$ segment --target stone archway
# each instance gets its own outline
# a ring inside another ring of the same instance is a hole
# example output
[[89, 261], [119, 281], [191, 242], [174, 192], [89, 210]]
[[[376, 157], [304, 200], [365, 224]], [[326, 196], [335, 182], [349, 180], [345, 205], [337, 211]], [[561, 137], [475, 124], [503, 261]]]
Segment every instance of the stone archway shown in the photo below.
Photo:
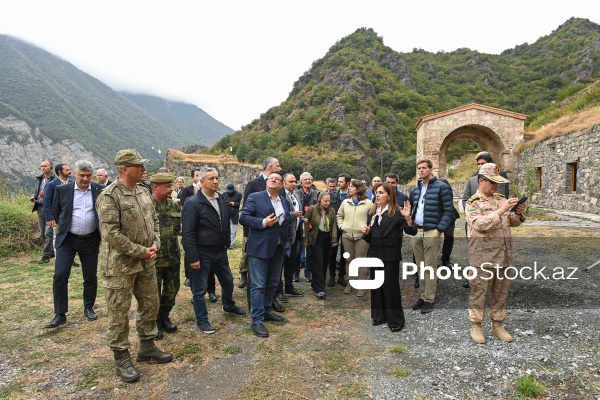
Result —
[[525, 115], [500, 109], [474, 103], [442, 112], [422, 117], [416, 125], [417, 135], [417, 159], [429, 159], [433, 162], [434, 175], [441, 177], [446, 177], [447, 165], [447, 150], [450, 144], [457, 140], [471, 140], [477, 144], [481, 150], [486, 150], [491, 154], [496, 163], [506, 170], [510, 177], [513, 173], [515, 177], [519, 161], [513, 152], [514, 147], [523, 140]]

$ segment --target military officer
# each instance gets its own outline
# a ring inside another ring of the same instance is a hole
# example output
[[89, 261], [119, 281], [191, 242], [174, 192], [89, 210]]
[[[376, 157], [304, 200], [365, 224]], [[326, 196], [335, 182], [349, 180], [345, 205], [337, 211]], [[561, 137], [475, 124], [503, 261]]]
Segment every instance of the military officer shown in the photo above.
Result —
[[181, 208], [171, 197], [173, 189], [173, 176], [167, 173], [157, 173], [150, 177], [155, 210], [158, 217], [160, 230], [160, 241], [161, 245], [156, 258], [157, 281], [160, 304], [157, 321], [158, 334], [156, 339], [162, 339], [162, 332], [173, 333], [177, 331], [177, 326], [171, 322], [169, 315], [175, 304], [175, 299], [180, 287], [180, 251], [178, 237], [181, 232]]
[[490, 318], [492, 322], [491, 334], [506, 342], [511, 342], [513, 339], [503, 326], [506, 315], [506, 301], [510, 280], [506, 278], [504, 272], [506, 267], [512, 266], [512, 243], [510, 227], [519, 226], [525, 219], [523, 213], [526, 207], [526, 203], [520, 204], [514, 212], [510, 210], [519, 201], [515, 198], [506, 199], [503, 195], [496, 193], [498, 184], [511, 182], [500, 175], [500, 169], [496, 164], [486, 163], [480, 167], [478, 178], [479, 187], [475, 195], [468, 199], [465, 209], [469, 240], [468, 242], [469, 264], [477, 269], [477, 274], [470, 282], [469, 309], [469, 318], [471, 322], [471, 338], [475, 343], [484, 344], [485, 340], [482, 330], [482, 323], [484, 318], [487, 295], [491, 294], [491, 307]]
[[154, 342], [157, 332], [156, 322], [159, 304], [155, 263], [160, 242], [159, 233], [159, 222], [149, 190], [142, 184], [142, 177], [146, 169], [143, 164], [149, 160], [142, 159], [137, 150], [128, 149], [117, 152], [114, 163], [118, 168], [118, 179], [99, 193], [96, 206], [99, 217], [102, 238], [99, 270], [107, 304], [108, 318], [108, 344], [114, 354], [117, 375], [125, 382], [135, 382], [141, 377], [130, 359], [129, 346], [129, 313], [133, 295], [138, 303], [136, 327], [140, 341], [137, 361], [154, 361], [158, 363], [165, 363], [172, 360], [172, 354], [161, 351]]

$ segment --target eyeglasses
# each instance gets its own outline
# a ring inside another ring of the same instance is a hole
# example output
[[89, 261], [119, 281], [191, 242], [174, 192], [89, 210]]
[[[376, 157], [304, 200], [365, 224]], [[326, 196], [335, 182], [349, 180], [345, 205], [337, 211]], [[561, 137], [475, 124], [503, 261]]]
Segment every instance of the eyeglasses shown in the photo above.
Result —
[[275, 177], [270, 177], [266, 180], [270, 181], [274, 181], [276, 182], [281, 181], [281, 178]]

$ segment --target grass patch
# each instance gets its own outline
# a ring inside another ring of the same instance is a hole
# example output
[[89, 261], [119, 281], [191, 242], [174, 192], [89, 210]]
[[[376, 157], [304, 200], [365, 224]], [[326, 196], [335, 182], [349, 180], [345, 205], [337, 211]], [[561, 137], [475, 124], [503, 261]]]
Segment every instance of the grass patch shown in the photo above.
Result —
[[528, 374], [520, 376], [516, 380], [517, 392], [517, 396], [521, 398], [534, 398], [540, 395], [545, 385], [541, 382], [532, 374]]
[[403, 354], [407, 352], [407, 347], [402, 345], [394, 345], [389, 348], [388, 351], [393, 354]]
[[230, 345], [224, 349], [224, 353], [230, 355], [234, 355], [242, 353], [243, 350], [241, 346], [235, 345]]
[[78, 391], [88, 389], [90, 389], [98, 384], [98, 373], [93, 370], [86, 370], [82, 375], [80, 379], [76, 382], [75, 386], [75, 390]]
[[201, 346], [196, 343], [192, 342], [190, 343], [185, 343], [182, 348], [181, 348], [175, 352], [177, 353], [175, 353], [177, 357], [182, 357], [194, 355], [201, 352], [203, 350]]
[[390, 371], [392, 375], [398, 378], [403, 378], [412, 376], [412, 372], [410, 370], [402, 368], [395, 368]]

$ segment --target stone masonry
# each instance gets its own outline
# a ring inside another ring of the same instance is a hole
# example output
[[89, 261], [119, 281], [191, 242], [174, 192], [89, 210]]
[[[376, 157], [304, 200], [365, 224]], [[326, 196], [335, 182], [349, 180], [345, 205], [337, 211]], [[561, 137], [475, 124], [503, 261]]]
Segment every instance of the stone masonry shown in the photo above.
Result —
[[[538, 143], [533, 146], [524, 148], [519, 156], [519, 174], [518, 178], [523, 192], [526, 171], [529, 166], [535, 167], [536, 176], [539, 180], [540, 187], [533, 196], [532, 203], [541, 206], [545, 206], [550, 208], [600, 214], [600, 126], [596, 125], [567, 135], [555, 137]], [[573, 192], [571, 174], [574, 168], [576, 172], [575, 190]]]

